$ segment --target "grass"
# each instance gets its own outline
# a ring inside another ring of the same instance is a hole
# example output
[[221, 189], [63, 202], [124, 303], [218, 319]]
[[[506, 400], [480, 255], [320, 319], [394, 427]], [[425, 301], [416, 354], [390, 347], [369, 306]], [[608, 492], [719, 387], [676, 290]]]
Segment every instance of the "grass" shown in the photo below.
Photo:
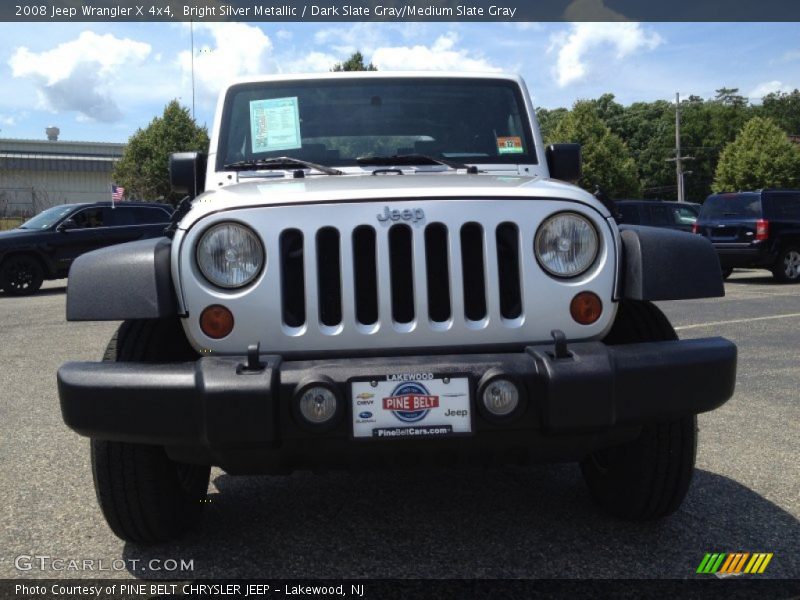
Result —
[[8, 217], [10, 218], [0, 218], [0, 231], [11, 229], [16, 227], [26, 220], [23, 218], [14, 218]]

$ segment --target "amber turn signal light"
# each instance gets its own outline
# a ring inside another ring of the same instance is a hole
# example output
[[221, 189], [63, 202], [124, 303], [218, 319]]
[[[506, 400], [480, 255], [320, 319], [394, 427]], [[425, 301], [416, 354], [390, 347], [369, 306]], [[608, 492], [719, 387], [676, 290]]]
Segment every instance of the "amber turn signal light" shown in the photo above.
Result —
[[211, 305], [204, 309], [200, 316], [200, 325], [201, 329], [206, 336], [215, 339], [219, 339], [229, 335], [234, 326], [234, 317], [229, 309], [221, 305]]
[[574, 297], [570, 304], [570, 312], [573, 319], [578, 323], [584, 325], [588, 325], [592, 324], [598, 320], [602, 312], [602, 303], [599, 297], [593, 292], [581, 292]]

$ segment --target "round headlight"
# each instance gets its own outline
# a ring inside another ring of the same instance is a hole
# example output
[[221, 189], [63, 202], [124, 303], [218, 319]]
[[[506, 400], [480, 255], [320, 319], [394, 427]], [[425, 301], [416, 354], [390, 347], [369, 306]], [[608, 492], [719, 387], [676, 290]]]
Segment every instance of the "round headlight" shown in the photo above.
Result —
[[265, 256], [263, 247], [259, 239], [251, 229], [238, 223], [227, 222], [212, 226], [203, 234], [198, 243], [196, 253], [197, 264], [204, 277], [213, 285], [224, 288], [240, 288], [252, 282], [258, 275], [263, 267]]
[[599, 246], [598, 234], [590, 221], [579, 214], [566, 212], [553, 215], [544, 221], [537, 231], [534, 242], [535, 255], [542, 268], [552, 275], [566, 278], [578, 276], [591, 267], [597, 257]]

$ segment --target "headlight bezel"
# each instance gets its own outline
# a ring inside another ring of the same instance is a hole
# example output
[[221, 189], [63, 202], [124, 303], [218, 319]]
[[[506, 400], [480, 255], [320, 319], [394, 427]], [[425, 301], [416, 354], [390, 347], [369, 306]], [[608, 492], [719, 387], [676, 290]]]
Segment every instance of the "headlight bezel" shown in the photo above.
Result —
[[[230, 219], [213, 223], [204, 229], [198, 236], [194, 246], [194, 264], [197, 271], [204, 281], [215, 288], [228, 292], [235, 292], [247, 288], [257, 281], [266, 268], [267, 258], [266, 247], [263, 240], [255, 230], [247, 224], [240, 221]], [[204, 269], [200, 254], [204, 243], [214, 232], [227, 227], [236, 227], [251, 235], [260, 253], [260, 263], [257, 269], [244, 282], [231, 284], [216, 280]]]
[[[586, 215], [574, 210], [563, 210], [551, 214], [540, 223], [533, 237], [533, 253], [539, 267], [549, 276], [562, 281], [575, 279], [584, 275], [592, 269], [596, 264], [601, 253], [602, 243], [602, 238], [595, 223]], [[562, 217], [569, 217], [574, 218], [586, 224], [593, 237], [594, 243], [594, 250], [590, 258], [581, 269], [571, 273], [562, 273], [551, 268], [541, 256], [538, 250], [540, 238], [546, 230], [546, 227], [554, 220]]]

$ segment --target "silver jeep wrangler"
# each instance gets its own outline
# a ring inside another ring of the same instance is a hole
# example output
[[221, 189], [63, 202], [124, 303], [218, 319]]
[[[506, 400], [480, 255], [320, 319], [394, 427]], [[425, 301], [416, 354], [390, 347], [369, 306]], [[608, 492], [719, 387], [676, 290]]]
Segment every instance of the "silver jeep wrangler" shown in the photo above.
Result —
[[717, 255], [707, 239], [678, 232], [616, 225], [613, 208], [572, 184], [580, 175], [580, 148], [572, 143], [544, 147], [528, 92], [519, 77], [478, 74], [349, 73], [268, 77], [237, 82], [221, 93], [209, 154], [174, 154], [169, 165], [174, 187], [186, 193], [164, 238], [111, 247], [82, 256], [71, 268], [67, 302], [68, 320], [122, 320], [102, 362], [66, 363], [57, 374], [64, 422], [90, 440], [97, 497], [110, 527], [122, 539], [143, 543], [173, 539], [198, 521], [213, 464], [235, 474], [286, 473], [296, 469], [354, 468], [425, 464], [579, 461], [591, 494], [602, 507], [624, 519], [654, 519], [675, 511], [687, 492], [695, 462], [697, 414], [721, 406], [734, 393], [736, 346], [721, 337], [681, 341], [654, 302], [724, 295]]

